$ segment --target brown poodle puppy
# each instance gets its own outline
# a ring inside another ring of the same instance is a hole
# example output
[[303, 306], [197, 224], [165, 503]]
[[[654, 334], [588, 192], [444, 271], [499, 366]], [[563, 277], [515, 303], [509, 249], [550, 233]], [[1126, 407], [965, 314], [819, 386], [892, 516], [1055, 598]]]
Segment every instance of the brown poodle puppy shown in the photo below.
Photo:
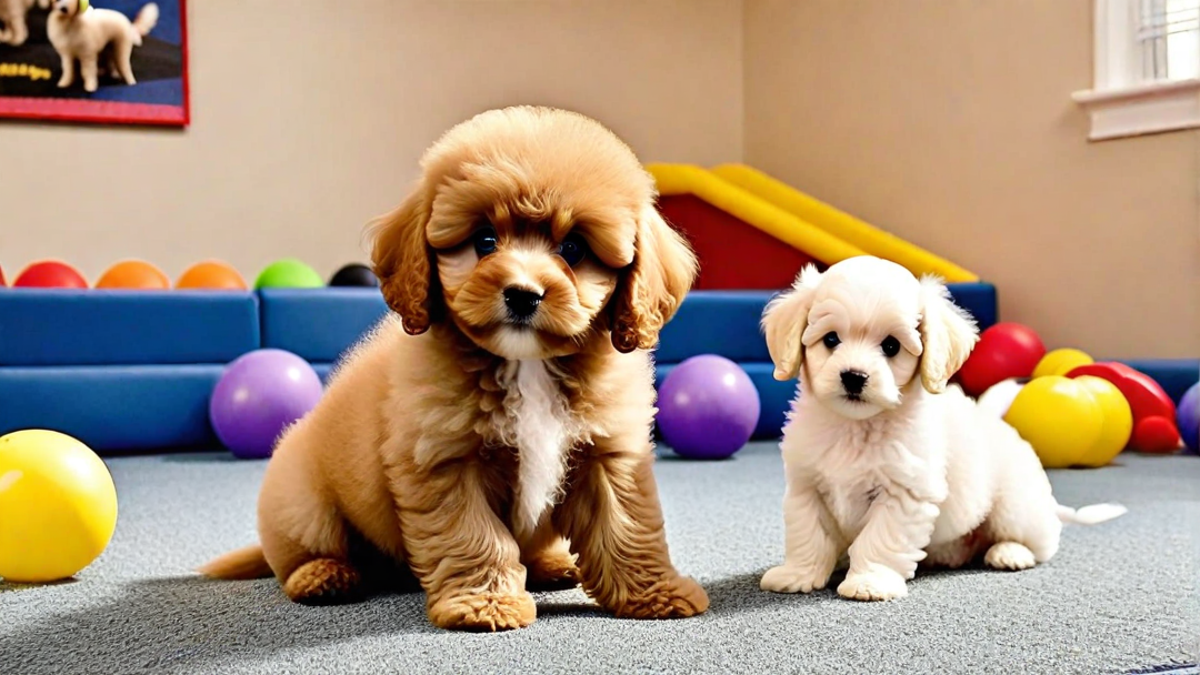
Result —
[[579, 114], [534, 106], [485, 112], [451, 129], [423, 158], [421, 179], [400, 207], [374, 222], [374, 263], [387, 303], [394, 311], [343, 361], [317, 408], [282, 435], [266, 471], [257, 513], [261, 545], [231, 552], [200, 570], [213, 577], [236, 578], [276, 575], [290, 599], [310, 603], [357, 599], [373, 577], [360, 548], [406, 566], [423, 586], [430, 622], [445, 628], [495, 630], [522, 627], [534, 621], [537, 610], [526, 584], [576, 584], [615, 616], [638, 618], [686, 617], [706, 611], [706, 591], [671, 564], [654, 478], [651, 427], [656, 396], [650, 350], [696, 278], [698, 262], [687, 242], [664, 222], [655, 208], [655, 185], [632, 151], [609, 130]]

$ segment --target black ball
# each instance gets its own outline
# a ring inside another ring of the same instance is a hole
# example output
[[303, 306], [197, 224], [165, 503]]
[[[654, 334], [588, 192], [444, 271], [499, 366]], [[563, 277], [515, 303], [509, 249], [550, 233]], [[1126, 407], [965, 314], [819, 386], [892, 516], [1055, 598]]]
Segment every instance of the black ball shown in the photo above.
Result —
[[379, 281], [371, 269], [367, 265], [352, 263], [344, 266], [335, 273], [329, 282], [329, 286], [344, 286], [379, 287]]

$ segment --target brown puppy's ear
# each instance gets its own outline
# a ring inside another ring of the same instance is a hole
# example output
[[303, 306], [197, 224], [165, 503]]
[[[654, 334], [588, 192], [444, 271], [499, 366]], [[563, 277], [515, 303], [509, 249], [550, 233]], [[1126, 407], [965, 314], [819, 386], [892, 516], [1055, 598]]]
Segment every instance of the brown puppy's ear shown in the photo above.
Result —
[[698, 274], [698, 259], [686, 239], [666, 223], [654, 205], [647, 205], [638, 216], [634, 259], [625, 272], [614, 297], [611, 342], [619, 352], [626, 353], [639, 349], [651, 349], [657, 344], [659, 331], [672, 317], [694, 282]]
[[812, 305], [813, 295], [821, 276], [815, 265], [809, 263], [797, 275], [791, 287], [768, 302], [763, 312], [761, 323], [769, 353], [775, 366], [773, 377], [780, 382], [798, 377], [804, 356], [803, 334], [808, 324], [808, 315]]
[[379, 279], [382, 292], [387, 305], [400, 316], [406, 332], [414, 336], [425, 332], [434, 320], [439, 305], [434, 252], [426, 241], [425, 228], [429, 213], [422, 190], [415, 190], [394, 210], [374, 219], [368, 227], [374, 238], [372, 260], [374, 272]]
[[978, 340], [979, 336], [977, 325], [972, 316], [953, 302], [947, 288], [939, 278], [925, 274], [920, 280], [922, 316], [919, 326], [923, 347], [920, 369], [923, 385], [930, 393], [942, 393], [949, 380], [965, 362]]

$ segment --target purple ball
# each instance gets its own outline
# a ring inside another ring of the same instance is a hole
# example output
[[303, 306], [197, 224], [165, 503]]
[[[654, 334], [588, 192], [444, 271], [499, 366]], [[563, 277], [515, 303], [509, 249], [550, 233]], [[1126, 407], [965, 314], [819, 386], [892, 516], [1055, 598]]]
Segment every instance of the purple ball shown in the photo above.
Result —
[[1181, 399], [1177, 411], [1177, 425], [1188, 450], [1192, 454], [1200, 453], [1200, 381], [1190, 387]]
[[722, 459], [730, 457], [748, 442], [758, 422], [761, 411], [761, 401], [756, 388], [746, 372], [736, 363], [724, 357], [709, 354], [692, 357], [675, 366], [663, 381], [658, 392], [658, 411], [656, 422], [664, 441], [679, 455], [693, 459]]
[[227, 366], [212, 393], [209, 404], [210, 421], [219, 439], [235, 456], [245, 459], [268, 458], [273, 453], [274, 445], [283, 430], [309, 412], [322, 396], [323, 388], [319, 376], [306, 360], [288, 351], [276, 349], [260, 349], [242, 355]]

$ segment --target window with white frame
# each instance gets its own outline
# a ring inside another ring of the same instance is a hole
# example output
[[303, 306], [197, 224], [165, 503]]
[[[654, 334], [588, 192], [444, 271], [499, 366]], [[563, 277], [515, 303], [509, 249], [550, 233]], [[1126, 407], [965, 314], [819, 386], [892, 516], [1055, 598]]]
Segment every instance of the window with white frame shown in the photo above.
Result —
[[1073, 98], [1088, 111], [1091, 118], [1090, 139], [1099, 140], [1200, 127], [1200, 0], [1094, 0], [1094, 73], [1092, 89], [1074, 93]]

